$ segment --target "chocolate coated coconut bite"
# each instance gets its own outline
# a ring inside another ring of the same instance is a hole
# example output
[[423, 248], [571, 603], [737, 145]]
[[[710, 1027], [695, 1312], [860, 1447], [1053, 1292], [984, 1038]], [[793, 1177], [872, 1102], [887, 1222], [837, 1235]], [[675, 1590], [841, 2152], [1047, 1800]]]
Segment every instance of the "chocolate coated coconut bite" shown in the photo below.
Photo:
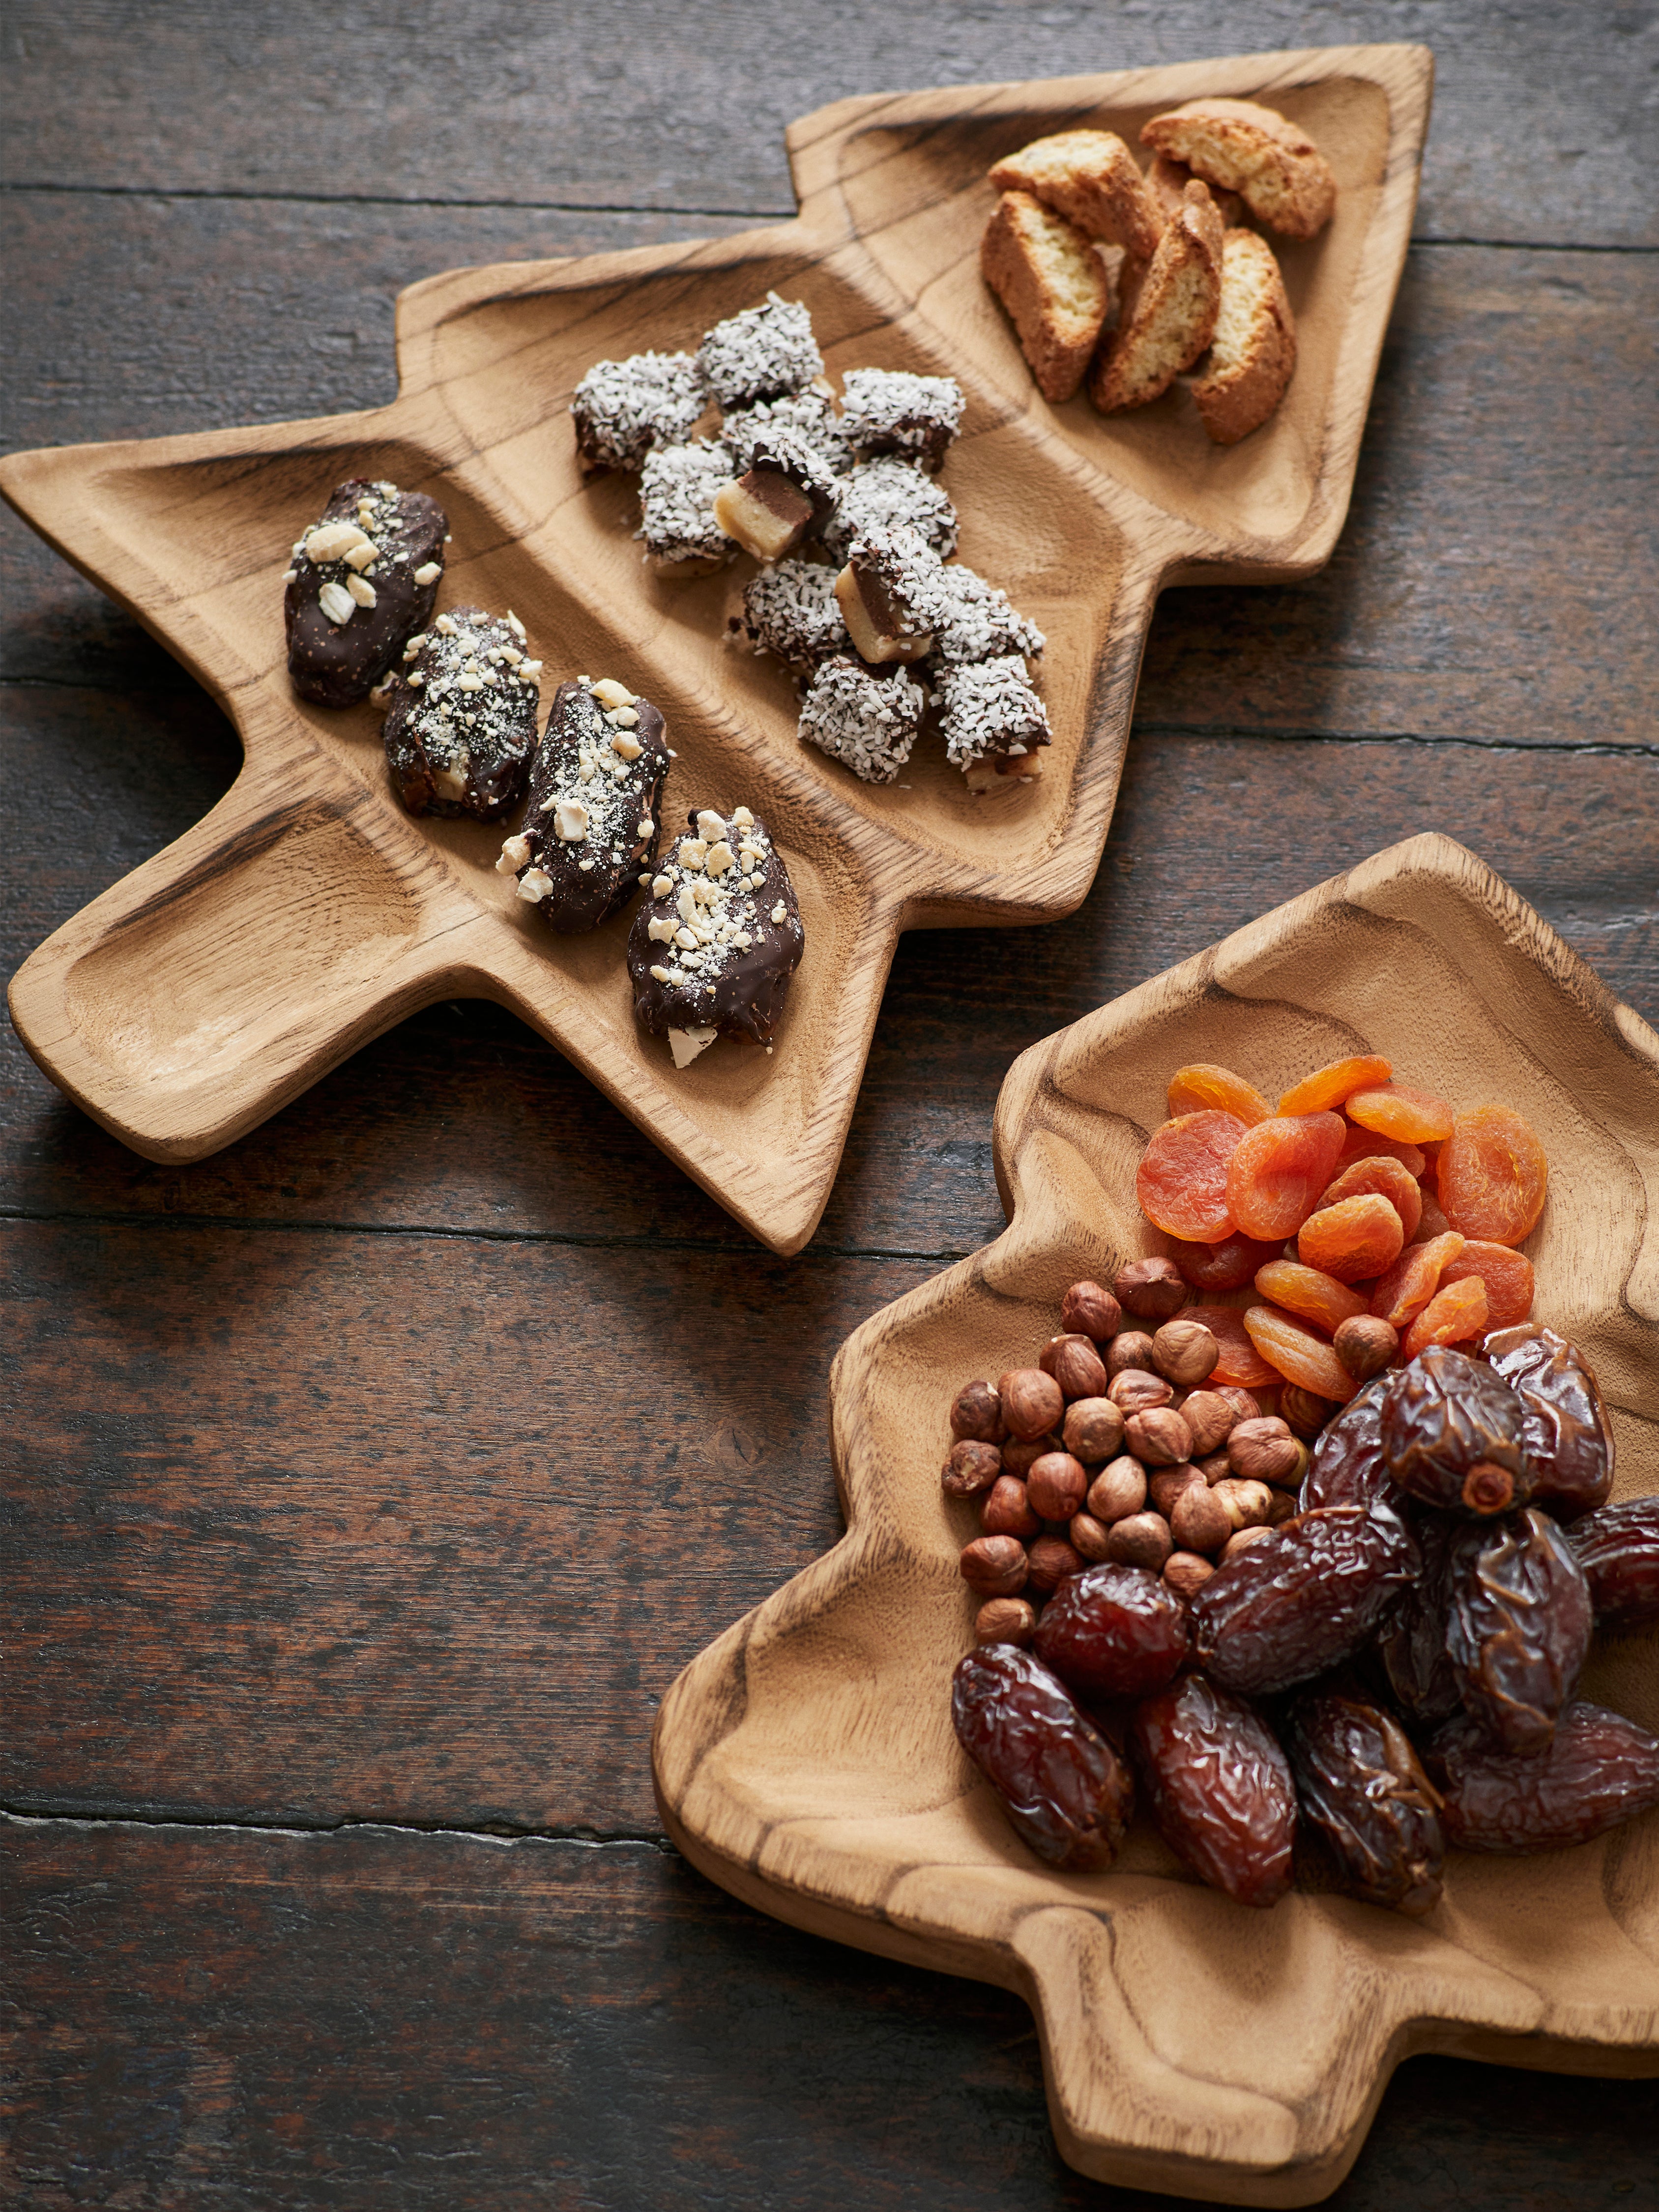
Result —
[[720, 427], [720, 438], [733, 453], [735, 471], [740, 474], [752, 465], [756, 442], [776, 431], [787, 431], [811, 449], [823, 473], [840, 477], [851, 466], [853, 457], [829, 392], [818, 386], [810, 386], [801, 392], [725, 413]]
[[653, 447], [676, 445], [685, 441], [706, 407], [706, 397], [692, 356], [685, 353], [664, 354], [649, 350], [619, 361], [599, 361], [585, 374], [573, 394], [570, 410], [580, 459], [591, 469], [637, 469]]
[[788, 559], [750, 579], [744, 589], [742, 620], [732, 626], [745, 631], [757, 651], [770, 653], [800, 675], [810, 675], [822, 661], [835, 653], [851, 653], [851, 646], [836, 591], [836, 571], [823, 565]]
[[943, 569], [944, 611], [935, 632], [934, 655], [947, 665], [979, 662], [1016, 654], [1035, 658], [1042, 653], [1046, 641], [1041, 630], [1012, 606], [1006, 593], [994, 587], [964, 564], [953, 564]]
[[1024, 659], [1016, 654], [976, 663], [947, 667], [939, 674], [935, 696], [940, 728], [951, 763], [967, 772], [970, 788], [980, 791], [995, 789], [998, 775], [1030, 781], [1041, 773], [1035, 754], [1051, 742], [1046, 707], [1030, 683]]
[[855, 538], [872, 529], [914, 529], [942, 559], [953, 552], [957, 542], [957, 515], [950, 497], [933, 479], [909, 463], [888, 456], [858, 464], [841, 479], [836, 510], [824, 526], [822, 539], [827, 550], [843, 562]]
[[339, 708], [359, 702], [383, 678], [410, 636], [428, 621], [443, 571], [447, 523], [443, 508], [424, 494], [402, 492], [392, 483], [356, 478], [345, 481], [334, 490], [320, 519], [295, 544], [285, 580], [284, 617], [289, 674], [299, 696], [319, 705]]
[[890, 783], [909, 757], [927, 704], [926, 690], [902, 667], [878, 673], [848, 654], [827, 659], [817, 672], [802, 704], [799, 726], [802, 738], [848, 767], [860, 779], [871, 783]]
[[616, 680], [583, 678], [560, 684], [531, 769], [529, 799], [522, 830], [505, 840], [496, 872], [517, 876], [519, 897], [536, 905], [554, 931], [572, 934], [594, 929], [623, 905], [656, 857], [661, 793], [670, 758], [663, 716], [656, 707]]
[[461, 608], [437, 616], [428, 631], [408, 641], [403, 668], [386, 680], [388, 709], [383, 733], [388, 763], [401, 800], [410, 813], [495, 820], [512, 809], [520, 793], [535, 737], [541, 663], [525, 655], [526, 633], [514, 615], [499, 617], [476, 608]]
[[762, 304], [716, 325], [705, 337], [696, 356], [696, 364], [707, 390], [723, 410], [802, 391], [823, 373], [823, 362], [806, 308], [770, 292]]
[[861, 455], [894, 453], [931, 471], [939, 469], [958, 431], [964, 404], [963, 392], [954, 379], [872, 368], [848, 371], [844, 380], [842, 426], [847, 439]]
[[668, 1037], [676, 1066], [684, 1067], [720, 1035], [749, 1037], [769, 1049], [805, 942], [795, 894], [764, 823], [740, 805], [729, 817], [708, 808], [690, 817], [690, 835], [681, 838], [652, 878], [649, 900], [635, 915], [627, 947], [636, 1019], [647, 1032]]
[[638, 532], [658, 570], [666, 574], [688, 575], [714, 572], [735, 556], [738, 546], [721, 527], [714, 511], [716, 496], [733, 474], [730, 449], [718, 441], [699, 441], [652, 451], [644, 460], [641, 480], [641, 524]]
[[855, 650], [867, 662], [910, 661], [922, 658], [933, 648], [933, 635], [945, 612], [942, 563], [926, 542], [914, 532], [872, 528], [854, 541], [836, 584], [836, 595]]
[[720, 487], [713, 504], [716, 521], [732, 539], [758, 559], [769, 562], [781, 558], [818, 532], [836, 505], [837, 479], [824, 470], [811, 447], [786, 431], [776, 431], [756, 441], [750, 470]]

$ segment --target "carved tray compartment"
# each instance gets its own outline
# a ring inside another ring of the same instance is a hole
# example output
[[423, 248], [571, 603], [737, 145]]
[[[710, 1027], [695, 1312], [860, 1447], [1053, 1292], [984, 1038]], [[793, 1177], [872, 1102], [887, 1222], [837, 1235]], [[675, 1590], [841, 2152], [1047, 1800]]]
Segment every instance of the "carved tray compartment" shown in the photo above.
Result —
[[[1023, 1846], [956, 1742], [948, 1717], [950, 1671], [971, 1642], [975, 1602], [956, 1571], [975, 1516], [940, 1492], [950, 1398], [964, 1380], [1030, 1360], [1052, 1331], [1064, 1286], [1146, 1250], [1133, 1173], [1175, 1066], [1200, 1059], [1233, 1065], [1272, 1096], [1308, 1066], [1369, 1049], [1458, 1105], [1502, 1098], [1534, 1121], [1552, 1161], [1550, 1199], [1531, 1240], [1540, 1316], [1586, 1348], [1611, 1404], [1621, 1498], [1659, 1489], [1659, 1042], [1478, 859], [1432, 835], [1382, 852], [1022, 1054], [999, 1097], [994, 1151], [1009, 1227], [997, 1241], [877, 1314], [847, 1340], [831, 1372], [831, 1443], [848, 1532], [841, 1543], [699, 1656], [663, 1701], [653, 1745], [657, 1792], [671, 1835], [696, 1866], [750, 1903], [817, 1934], [1018, 1990], [1037, 2015], [1053, 2127], [1066, 2160], [1103, 2180], [1232, 2203], [1280, 2206], [1316, 2202], [1349, 2170], [1394, 2066], [1425, 2049], [1520, 2065], [1612, 2075], [1659, 2072], [1659, 1813], [1571, 1851], [1513, 1859], [1452, 1856], [1443, 1902], [1421, 1923], [1337, 1895], [1297, 1892], [1262, 1913], [1200, 1885], [1139, 1819], [1116, 1866], [1102, 1876], [1059, 1875]], [[1659, 1634], [1607, 1640], [1593, 1654], [1583, 1691], [1659, 1731]]]
[[[795, 221], [715, 243], [454, 272], [410, 288], [397, 304], [398, 400], [365, 414], [149, 441], [19, 453], [0, 465], [0, 490], [69, 560], [135, 613], [226, 708], [246, 749], [238, 782], [205, 820], [56, 932], [13, 981], [13, 1018], [45, 1072], [103, 1125], [149, 1158], [192, 1160], [235, 1139], [377, 1033], [432, 1000], [481, 994], [507, 1004], [553, 1042], [757, 1237], [784, 1253], [807, 1241], [832, 1185], [899, 931], [1057, 919], [1085, 896], [1106, 839], [1152, 607], [1166, 582], [1294, 577], [1328, 559], [1347, 506], [1360, 431], [1409, 234], [1432, 71], [1424, 47], [1313, 49], [1101, 76], [852, 100], [805, 118], [788, 135], [800, 211]], [[808, 302], [831, 374], [866, 364], [955, 374], [969, 404], [945, 480], [963, 516], [962, 556], [1003, 586], [1049, 635], [1044, 680], [1056, 738], [1042, 783], [975, 802], [935, 745], [898, 787], [867, 787], [797, 740], [793, 694], [780, 671], [720, 643], [732, 574], [684, 585], [653, 577], [632, 537], [632, 482], [581, 483], [565, 412], [572, 386], [598, 357], [685, 345], [772, 287]], [[409, 819], [390, 793], [374, 711], [312, 709], [288, 685], [277, 609], [289, 546], [338, 478], [382, 474], [441, 499], [454, 533], [441, 603], [515, 608], [553, 679], [579, 670], [617, 675], [662, 704], [679, 757], [666, 793], [670, 823], [699, 805], [745, 801], [770, 823], [799, 893], [809, 946], [774, 1055], [719, 1048], [680, 1075], [632, 1021], [621, 917], [589, 938], [556, 939], [492, 870], [500, 837], [482, 825]], [[1042, 402], [976, 271], [991, 161], [1040, 132], [1091, 121], [1133, 135], [1152, 112], [1200, 93], [1261, 96], [1310, 125], [1335, 166], [1342, 196], [1328, 232], [1282, 254], [1301, 337], [1299, 370], [1278, 417], [1238, 448], [1212, 447], [1183, 394], [1116, 420]]]

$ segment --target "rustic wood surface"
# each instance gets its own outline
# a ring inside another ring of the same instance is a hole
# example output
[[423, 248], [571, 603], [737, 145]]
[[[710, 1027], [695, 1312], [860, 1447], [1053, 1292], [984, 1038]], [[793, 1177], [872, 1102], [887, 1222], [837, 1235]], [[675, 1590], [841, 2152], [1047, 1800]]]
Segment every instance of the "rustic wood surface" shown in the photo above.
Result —
[[[654, 1705], [686, 1660], [839, 1534], [822, 1411], [830, 1358], [857, 1321], [998, 1231], [989, 1120], [1003, 1072], [1024, 1046], [1396, 837], [1443, 827], [1491, 862], [1649, 1021], [1659, 1021], [1659, 647], [1639, 599], [1654, 515], [1654, 194], [1638, 156], [1653, 15], [1651, 11], [1366, 4], [1321, 13], [1319, 38], [1425, 38], [1439, 67], [1419, 226], [1336, 556], [1304, 586], [1171, 592], [1159, 605], [1107, 859], [1079, 912], [1053, 927], [902, 939], [841, 1176], [815, 1241], [793, 1262], [763, 1255], [544, 1043], [487, 1005], [430, 1007], [228, 1152], [191, 1169], [141, 1162], [64, 1104], [8, 1033], [0, 1072], [0, 1209], [7, 1260], [6, 1562], [15, 1667], [6, 1735], [16, 2200], [68, 2205], [1097, 2206], [1137, 2201], [1070, 2174], [1053, 2151], [1030, 2016], [1018, 1999], [803, 1937], [734, 1905], [665, 1848], [648, 1790]], [[28, 5], [5, 27], [9, 302], [0, 429], [6, 450], [377, 404], [391, 397], [391, 295], [458, 264], [725, 234], [788, 210], [781, 128], [817, 102], [883, 87], [1113, 67], [1296, 42], [1311, 34], [1300, 8], [781, 5], [514, 9], [466, 1], [417, 25], [392, 6]], [[6, 964], [199, 816], [235, 774], [228, 726], [148, 639], [8, 517], [0, 518], [0, 705], [13, 829], [0, 849]], [[1337, 2205], [1567, 2209], [1639, 2203], [1659, 2108], [1652, 2088], [1419, 2058], [1401, 2069]]]

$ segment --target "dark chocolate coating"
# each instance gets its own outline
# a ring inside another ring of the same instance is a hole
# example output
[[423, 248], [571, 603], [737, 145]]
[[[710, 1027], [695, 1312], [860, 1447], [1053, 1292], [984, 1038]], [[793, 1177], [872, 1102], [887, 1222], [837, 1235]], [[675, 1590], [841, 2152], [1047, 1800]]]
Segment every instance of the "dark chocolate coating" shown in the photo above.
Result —
[[[641, 1027], [653, 1035], [714, 1025], [723, 1035], [750, 1037], [764, 1046], [771, 1043], [786, 1001], [791, 977], [803, 954], [805, 939], [799, 907], [785, 867], [762, 820], [744, 825], [706, 809], [688, 817], [691, 839], [712, 847], [721, 839], [703, 838], [702, 828], [720, 822], [722, 839], [736, 854], [744, 842], [760, 849], [761, 858], [743, 872], [760, 877], [753, 890], [736, 888], [736, 869], [725, 909], [751, 940], [747, 947], [731, 945], [708, 971], [682, 969], [672, 943], [650, 935], [651, 924], [682, 921], [681, 890], [707, 872], [680, 861], [681, 844], [661, 863], [672, 887], [651, 897], [637, 913], [629, 938], [628, 961], [635, 992], [635, 1013]], [[650, 972], [659, 966], [680, 979], [665, 981]], [[770, 918], [779, 906], [784, 910], [780, 922]]]
[[427, 625], [442, 576], [424, 586], [414, 583], [414, 572], [435, 561], [441, 570], [448, 523], [443, 508], [423, 493], [406, 493], [360, 477], [344, 482], [331, 495], [319, 523], [357, 522], [359, 497], [371, 497], [381, 514], [363, 526], [381, 551], [363, 575], [377, 594], [374, 608], [356, 606], [349, 621], [337, 625], [321, 611], [320, 590], [330, 580], [343, 587], [355, 572], [343, 559], [315, 562], [296, 551], [283, 600], [289, 672], [299, 696], [320, 705], [340, 708], [361, 702], [391, 668], [410, 637]]
[[[521, 835], [530, 848], [519, 878], [538, 867], [551, 881], [551, 888], [538, 902], [544, 919], [558, 933], [581, 933], [599, 927], [623, 905], [656, 857], [660, 827], [659, 803], [670, 760], [664, 717], [653, 704], [636, 694], [629, 709], [639, 717], [632, 726], [616, 724], [590, 688], [572, 680], [559, 686], [531, 768], [529, 796]], [[593, 818], [580, 840], [565, 840], [559, 836], [556, 813], [562, 799], [581, 801]], [[609, 772], [617, 738], [637, 741], [641, 753], [620, 775]], [[586, 782], [580, 778], [585, 757], [592, 768]], [[648, 819], [652, 828], [642, 836], [638, 826]]]
[[[412, 813], [498, 821], [517, 803], [535, 739], [539, 691], [534, 678], [522, 678], [514, 672], [525, 644], [523, 631], [477, 608], [463, 607], [436, 617], [434, 628], [421, 635], [414, 654], [391, 680], [390, 705], [382, 732], [387, 759], [402, 804]], [[483, 679], [480, 689], [461, 689], [460, 678], [476, 672]]]
[[769, 472], [781, 476], [811, 503], [812, 515], [806, 534], [814, 534], [835, 508], [838, 490], [837, 480], [806, 442], [786, 431], [769, 433], [756, 441], [748, 477]]

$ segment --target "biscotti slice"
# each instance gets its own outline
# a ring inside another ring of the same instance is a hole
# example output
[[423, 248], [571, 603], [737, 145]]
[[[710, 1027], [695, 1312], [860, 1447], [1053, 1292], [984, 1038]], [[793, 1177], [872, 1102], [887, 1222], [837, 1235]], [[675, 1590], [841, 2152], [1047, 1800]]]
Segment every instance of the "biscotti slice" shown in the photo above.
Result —
[[1224, 446], [1237, 443], [1268, 419], [1279, 404], [1296, 366], [1297, 345], [1293, 318], [1276, 258], [1267, 242], [1254, 231], [1231, 228], [1224, 235], [1220, 302], [1206, 372], [1190, 387], [1206, 429], [1212, 441]]
[[[1187, 185], [1194, 180], [1194, 171], [1185, 164], [1161, 154], [1156, 155], [1146, 173], [1146, 188], [1158, 211], [1160, 226], [1178, 212]], [[1244, 204], [1239, 194], [1211, 183], [1209, 189], [1224, 226], [1238, 225], [1244, 218]]]
[[985, 231], [981, 251], [981, 273], [1011, 317], [1035, 380], [1046, 398], [1057, 404], [1073, 397], [1083, 378], [1109, 308], [1109, 289], [1106, 272], [1088, 236], [1026, 191], [1014, 191], [1004, 193]]
[[1197, 180], [1186, 188], [1179, 211], [1170, 222], [1133, 299], [1126, 296], [1123, 317], [1091, 375], [1090, 398], [1103, 413], [1144, 406], [1161, 395], [1181, 371], [1191, 366], [1211, 343], [1219, 305], [1224, 227], [1206, 185]]
[[1037, 139], [996, 164], [988, 173], [991, 184], [1000, 191], [1018, 191], [1031, 195], [1091, 237], [1122, 246], [1134, 258], [1148, 261], [1155, 251], [1166, 217], [1152, 201], [1138, 163], [1123, 140], [1109, 131], [1079, 130]]
[[1311, 239], [1326, 225], [1335, 206], [1336, 180], [1328, 163], [1308, 136], [1277, 112], [1253, 102], [1221, 99], [1194, 100], [1149, 122], [1140, 133], [1142, 143], [1188, 166], [1201, 180], [1237, 191], [1256, 219], [1294, 239]]

